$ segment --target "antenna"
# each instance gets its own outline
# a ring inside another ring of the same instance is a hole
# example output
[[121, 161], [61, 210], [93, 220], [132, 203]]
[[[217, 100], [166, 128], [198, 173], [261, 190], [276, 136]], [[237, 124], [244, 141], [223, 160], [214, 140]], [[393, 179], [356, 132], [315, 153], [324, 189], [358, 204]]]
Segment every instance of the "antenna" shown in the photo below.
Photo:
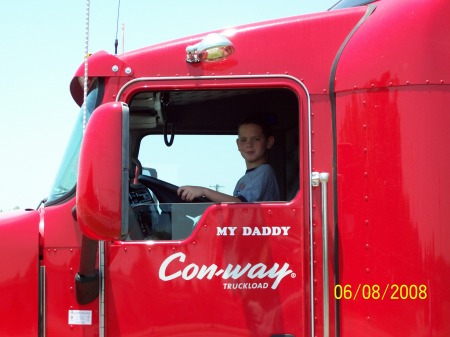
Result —
[[120, 8], [120, 0], [118, 0], [117, 16], [116, 23], [116, 36], [114, 45], [115, 47], [115, 55], [117, 55], [118, 43], [118, 28], [119, 24]]
[[86, 0], [86, 26], [85, 45], [84, 68], [84, 83], [83, 90], [84, 94], [83, 101], [83, 135], [84, 135], [86, 127], [87, 121], [87, 104], [86, 104], [88, 88], [88, 68], [89, 46], [89, 31], [90, 9], [90, 0]]

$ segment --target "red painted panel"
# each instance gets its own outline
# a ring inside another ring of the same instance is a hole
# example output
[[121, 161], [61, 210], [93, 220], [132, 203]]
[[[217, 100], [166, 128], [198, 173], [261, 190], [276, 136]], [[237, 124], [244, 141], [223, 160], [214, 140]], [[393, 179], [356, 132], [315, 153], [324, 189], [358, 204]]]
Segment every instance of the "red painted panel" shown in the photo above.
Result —
[[[45, 327], [46, 337], [73, 336], [85, 336], [94, 337], [99, 335], [99, 310], [98, 299], [86, 305], [79, 305], [76, 300], [75, 287], [75, 274], [79, 270], [80, 260], [81, 231], [78, 224], [72, 216], [72, 209], [75, 203], [74, 198], [63, 204], [42, 208], [44, 236], [42, 252], [43, 256], [43, 265], [45, 269], [45, 301], [46, 305], [45, 316]], [[92, 324], [69, 324], [69, 310], [85, 310], [91, 312]]]
[[[110, 64], [113, 57], [102, 52], [93, 55], [89, 60], [89, 70], [93, 75], [102, 74], [106, 76], [123, 76], [123, 70], [127, 65], [133, 72], [128, 76], [120, 77], [123, 82], [142, 77], [191, 76], [209, 76], [287, 74], [302, 80], [308, 87], [309, 93], [322, 93], [328, 90], [330, 72], [335, 58], [344, 40], [366, 11], [366, 7], [357, 7], [352, 9], [312, 14], [287, 18], [237, 27], [229, 38], [236, 47], [236, 51], [229, 59], [216, 63], [188, 64], [185, 60], [185, 51], [186, 47], [200, 41], [207, 33], [133, 51], [117, 56], [124, 63], [116, 62], [119, 66], [119, 73], [114, 73], [104, 64]], [[75, 77], [71, 90], [76, 101], [81, 102], [82, 91]], [[120, 84], [114, 92], [106, 93], [107, 100], [115, 100]], [[74, 76], [83, 76], [84, 66], [80, 67]]]
[[[203, 216], [192, 236], [183, 242], [130, 242], [110, 245], [106, 279], [106, 302], [107, 332], [109, 336], [180, 336], [188, 333], [198, 336], [268, 336], [275, 333], [289, 333], [299, 336], [306, 334], [309, 323], [307, 306], [308, 300], [307, 283], [308, 253], [305, 249], [308, 240], [302, 214], [303, 208], [297, 205], [213, 205]], [[244, 227], [252, 228], [273, 227], [288, 227], [286, 235], [266, 236], [245, 235]], [[251, 268], [234, 279], [223, 277], [226, 272], [213, 274], [205, 271], [203, 276], [199, 276], [202, 265], [217, 271], [230, 268], [238, 274], [237, 266], [244, 267]], [[235, 235], [219, 235], [219, 228], [236, 227]]]
[[450, 2], [446, 0], [425, 1], [421, 0], [409, 0], [405, 1], [375, 1], [376, 9], [358, 29], [345, 48], [339, 62], [336, 77], [336, 90], [341, 91], [356, 88], [391, 86], [395, 85], [430, 84], [450, 83], [450, 69], [448, 65], [450, 50], [450, 42], [448, 38], [450, 34], [450, 22], [448, 14], [450, 10]]
[[353, 300], [341, 300], [343, 335], [353, 335], [362, 333], [366, 336], [449, 336], [450, 330], [447, 319], [450, 314], [450, 292], [447, 284], [450, 279], [450, 231], [447, 221], [450, 217], [450, 181], [446, 178], [450, 164], [447, 147], [450, 142], [448, 106], [450, 102], [449, 90], [444, 86], [420, 86], [412, 88], [406, 86], [392, 89], [360, 91], [345, 95], [339, 95], [337, 101], [339, 199], [340, 271], [342, 285], [351, 285], [355, 296], [358, 285], [379, 285], [382, 299], [368, 295], [375, 290], [366, 287], [366, 301], [362, 292]]
[[2, 242], [0, 246], [0, 292], [1, 296], [0, 305], [0, 336], [38, 336], [38, 301], [39, 235], [39, 213], [35, 211], [12, 212], [0, 213], [0, 235]]
[[[98, 299], [86, 305], [77, 304], [75, 292], [75, 275], [79, 268], [80, 253], [79, 248], [59, 247], [46, 247], [44, 250], [44, 256], [46, 275], [46, 337], [72, 336], [77, 337], [85, 336], [94, 337], [99, 335], [99, 309]], [[83, 310], [88, 311], [92, 321], [91, 324], [69, 324], [69, 310]]]

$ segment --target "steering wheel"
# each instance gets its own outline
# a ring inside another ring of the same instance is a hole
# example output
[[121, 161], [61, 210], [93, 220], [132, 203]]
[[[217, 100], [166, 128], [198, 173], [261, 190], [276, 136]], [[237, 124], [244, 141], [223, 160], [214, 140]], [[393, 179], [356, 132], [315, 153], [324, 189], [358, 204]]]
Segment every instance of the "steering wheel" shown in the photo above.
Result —
[[[151, 190], [159, 201], [161, 203], [183, 203], [188, 202], [182, 199], [177, 195], [178, 186], [169, 183], [159, 179], [145, 175], [141, 175], [137, 178], [139, 182]], [[212, 202], [205, 197], [198, 197], [200, 198], [195, 198], [192, 202], [196, 203], [207, 202]]]

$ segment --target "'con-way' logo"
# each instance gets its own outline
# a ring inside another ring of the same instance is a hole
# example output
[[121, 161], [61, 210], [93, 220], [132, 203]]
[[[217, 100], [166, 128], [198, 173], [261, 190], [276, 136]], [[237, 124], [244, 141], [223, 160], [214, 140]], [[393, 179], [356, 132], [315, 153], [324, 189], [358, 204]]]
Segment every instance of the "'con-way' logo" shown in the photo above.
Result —
[[[259, 263], [252, 265], [250, 262], [243, 267], [239, 264], [235, 265], [230, 264], [224, 269], [220, 269], [217, 265], [213, 264], [209, 266], [204, 265], [200, 266], [194, 263], [186, 265], [184, 263], [187, 256], [183, 253], [179, 252], [171, 255], [164, 260], [159, 269], [159, 278], [164, 281], [169, 281], [180, 277], [186, 280], [191, 280], [195, 278], [201, 280], [205, 278], [210, 280], [214, 277], [220, 277], [225, 280], [232, 279], [236, 280], [237, 279], [245, 276], [251, 279], [259, 279], [261, 280], [267, 278], [275, 280], [270, 288], [276, 289], [284, 277], [290, 275], [295, 278], [295, 273], [289, 269], [289, 264], [285, 263], [281, 268], [278, 263], [274, 263], [272, 267], [270, 268], [263, 263]], [[174, 266], [175, 268], [176, 272], [168, 273], [167, 270], [170, 264], [172, 271]]]

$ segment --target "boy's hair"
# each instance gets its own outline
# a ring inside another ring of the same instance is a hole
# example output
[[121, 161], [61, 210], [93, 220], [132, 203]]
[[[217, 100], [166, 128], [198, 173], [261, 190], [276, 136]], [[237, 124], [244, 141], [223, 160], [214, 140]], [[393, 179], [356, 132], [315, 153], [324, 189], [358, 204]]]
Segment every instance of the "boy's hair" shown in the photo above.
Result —
[[244, 117], [238, 124], [238, 129], [237, 127], [238, 131], [240, 127], [245, 124], [254, 124], [260, 126], [262, 130], [262, 132], [266, 138], [273, 136], [270, 124], [269, 124], [268, 120], [261, 115], [259, 114], [254, 114]]

